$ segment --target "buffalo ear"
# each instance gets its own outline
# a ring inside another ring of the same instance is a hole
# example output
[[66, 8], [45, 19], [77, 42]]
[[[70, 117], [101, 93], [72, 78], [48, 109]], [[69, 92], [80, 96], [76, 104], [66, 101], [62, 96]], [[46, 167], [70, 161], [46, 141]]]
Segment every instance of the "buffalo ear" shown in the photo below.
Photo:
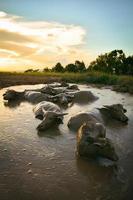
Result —
[[97, 108], [98, 110], [102, 112], [103, 111], [107, 111], [108, 109], [104, 107], [100, 108]]
[[103, 111], [110, 110], [111, 108], [111, 106], [105, 105], [104, 104], [102, 108], [97, 108], [98, 110]]

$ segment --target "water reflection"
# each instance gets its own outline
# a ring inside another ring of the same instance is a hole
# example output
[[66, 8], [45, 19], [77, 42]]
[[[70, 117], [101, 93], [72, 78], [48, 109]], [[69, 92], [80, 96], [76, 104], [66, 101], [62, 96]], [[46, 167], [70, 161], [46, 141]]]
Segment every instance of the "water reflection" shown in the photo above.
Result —
[[99, 166], [99, 162], [95, 160], [89, 159], [91, 160], [83, 159], [77, 157], [76, 164], [77, 162], [77, 167], [84, 176], [93, 177], [92, 179], [96, 182], [96, 183], [101, 181], [101, 179], [104, 179], [104, 181], [109, 181], [107, 180], [113, 177], [116, 173], [116, 168], [118, 168], [114, 165], [111, 165], [107, 167], [101, 165], [103, 164], [100, 164]]
[[50, 130], [41, 131], [37, 131], [38, 136], [40, 137], [44, 137], [53, 138], [57, 136], [60, 136], [61, 134], [61, 132], [59, 128], [55, 125], [54, 126], [49, 129]]

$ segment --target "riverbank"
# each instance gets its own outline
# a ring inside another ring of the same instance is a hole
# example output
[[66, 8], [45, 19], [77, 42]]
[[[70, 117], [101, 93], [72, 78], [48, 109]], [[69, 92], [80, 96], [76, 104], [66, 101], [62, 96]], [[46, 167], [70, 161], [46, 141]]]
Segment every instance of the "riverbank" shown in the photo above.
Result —
[[9, 87], [9, 86], [18, 85], [24, 85], [31, 84], [29, 85], [40, 84], [44, 84], [54, 82], [59, 82], [64, 81], [72, 83], [78, 83], [95, 84], [99, 86], [100, 85], [106, 85], [113, 86], [113, 88], [115, 91], [122, 92], [127, 92], [131, 94], [133, 94], [133, 77], [131, 76], [121, 76], [113, 75], [97, 72], [76, 73], [65, 73], [45, 72], [40, 72], [24, 73], [20, 73], [14, 72], [16, 73], [8, 72], [0, 72], [0, 88]]
[[49, 77], [41, 74], [36, 75], [34, 74], [35, 75], [31, 74], [19, 73], [3, 72], [0, 72], [0, 89], [3, 89], [1, 88], [17, 85], [29, 85], [40, 84], [44, 84], [48, 83], [55, 82], [55, 81], [60, 82], [61, 78], [57, 77], [51, 77], [53, 76]]

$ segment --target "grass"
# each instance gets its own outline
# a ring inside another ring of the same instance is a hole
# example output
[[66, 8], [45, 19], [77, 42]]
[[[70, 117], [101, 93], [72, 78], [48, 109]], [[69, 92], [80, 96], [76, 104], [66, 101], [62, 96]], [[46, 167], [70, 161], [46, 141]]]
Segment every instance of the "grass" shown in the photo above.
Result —
[[45, 72], [31, 72], [27, 73], [9, 72], [0, 72], [0, 87], [4, 87], [12, 85], [29, 84], [48, 83], [55, 81], [64, 81], [72, 83], [81, 83], [96, 84], [109, 85], [113, 85], [115, 90], [117, 91], [124, 92], [128, 92], [132, 94], [133, 94], [133, 76], [120, 76], [108, 74], [100, 72], [96, 72], [92, 71], [93, 72], [77, 73], [70, 73], [64, 72], [66, 73]]

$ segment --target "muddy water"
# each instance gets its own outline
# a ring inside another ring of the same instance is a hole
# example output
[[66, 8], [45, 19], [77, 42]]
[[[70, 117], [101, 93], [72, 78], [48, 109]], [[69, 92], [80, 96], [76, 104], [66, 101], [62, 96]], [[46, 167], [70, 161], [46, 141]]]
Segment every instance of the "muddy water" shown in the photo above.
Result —
[[[80, 85], [80, 88], [90, 90], [100, 98], [91, 104], [83, 105], [76, 104], [65, 110], [70, 113], [64, 119], [64, 124], [60, 125], [58, 129], [52, 128], [50, 130], [43, 133], [38, 133], [36, 128], [40, 121], [35, 119], [32, 111], [33, 105], [26, 102], [21, 102], [20, 104], [7, 106], [3, 101], [2, 95], [6, 89], [0, 90], [0, 199], [3, 200], [43, 200], [64, 200], [68, 199], [85, 200], [119, 200], [132, 199], [133, 193], [132, 189], [133, 187], [133, 95], [117, 93], [109, 89], [103, 88], [102, 89], [90, 88], [87, 86]], [[117, 152], [119, 156], [119, 160], [116, 168], [102, 166], [95, 162], [78, 159], [75, 154], [76, 140], [76, 133], [70, 132], [67, 126], [67, 122], [70, 116], [80, 111], [86, 111], [105, 104], [111, 104], [113, 103], [123, 103], [126, 109], [128, 110], [127, 115], [129, 118], [129, 122], [126, 126], [110, 121], [107, 125], [107, 136], [113, 140]], [[32, 88], [33, 86], [16, 86], [11, 88], [21, 91], [20, 90]], [[33, 88], [42, 87], [40, 85]]]

